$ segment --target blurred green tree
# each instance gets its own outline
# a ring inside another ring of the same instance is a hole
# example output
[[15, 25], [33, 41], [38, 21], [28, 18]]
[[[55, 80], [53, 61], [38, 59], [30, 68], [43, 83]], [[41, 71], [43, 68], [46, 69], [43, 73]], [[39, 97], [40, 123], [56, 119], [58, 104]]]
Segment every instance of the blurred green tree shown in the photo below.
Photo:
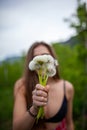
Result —
[[[70, 27], [74, 28], [76, 31], [77, 36], [79, 43], [77, 49], [78, 47], [78, 58], [80, 62], [80, 65], [82, 61], [84, 67], [83, 68], [82, 77], [83, 75], [84, 79], [82, 82], [84, 82], [84, 100], [82, 114], [83, 118], [82, 123], [82, 128], [83, 130], [87, 129], [86, 123], [87, 119], [86, 121], [85, 117], [87, 114], [87, 100], [86, 102], [87, 96], [87, 3], [85, 2], [80, 1], [82, 0], [77, 0], [77, 6], [76, 13], [72, 15], [72, 18], [66, 19], [64, 20], [70, 23]], [[74, 20], [75, 17], [75, 22]]]

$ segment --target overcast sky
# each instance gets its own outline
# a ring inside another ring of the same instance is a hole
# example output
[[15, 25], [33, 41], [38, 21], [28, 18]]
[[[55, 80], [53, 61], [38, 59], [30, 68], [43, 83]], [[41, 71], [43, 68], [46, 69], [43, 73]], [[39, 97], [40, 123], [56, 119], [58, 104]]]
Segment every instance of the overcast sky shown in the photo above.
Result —
[[17, 54], [16, 55], [22, 54], [21, 53], [23, 50], [27, 51], [31, 44], [36, 41], [41, 41], [41, 40], [45, 41], [49, 43], [62, 40], [66, 40], [71, 36], [75, 34], [75, 32], [73, 29], [69, 28], [69, 24], [64, 22], [64, 18], [68, 18], [75, 12], [77, 5], [77, 1], [75, 0], [0, 0], [0, 60], [9, 56]]

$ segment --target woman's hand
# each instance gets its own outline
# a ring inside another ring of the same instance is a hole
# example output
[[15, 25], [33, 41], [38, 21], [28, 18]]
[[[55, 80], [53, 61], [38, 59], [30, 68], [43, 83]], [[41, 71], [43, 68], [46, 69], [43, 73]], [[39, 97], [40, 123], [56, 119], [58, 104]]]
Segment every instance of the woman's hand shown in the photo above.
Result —
[[45, 87], [39, 84], [37, 84], [34, 91], [32, 92], [33, 104], [35, 107], [45, 106], [47, 104], [48, 100], [48, 96], [49, 86], [48, 85]]

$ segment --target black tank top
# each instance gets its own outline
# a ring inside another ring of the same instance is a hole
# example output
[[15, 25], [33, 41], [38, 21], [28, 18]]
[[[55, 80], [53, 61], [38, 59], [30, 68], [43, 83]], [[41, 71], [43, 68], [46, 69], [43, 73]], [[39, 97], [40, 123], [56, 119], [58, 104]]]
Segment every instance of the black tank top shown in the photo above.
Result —
[[67, 101], [65, 93], [65, 80], [64, 83], [64, 96], [62, 104], [60, 108], [56, 114], [52, 117], [44, 120], [46, 121], [44, 122], [50, 122], [55, 123], [60, 122], [65, 118], [67, 111]]

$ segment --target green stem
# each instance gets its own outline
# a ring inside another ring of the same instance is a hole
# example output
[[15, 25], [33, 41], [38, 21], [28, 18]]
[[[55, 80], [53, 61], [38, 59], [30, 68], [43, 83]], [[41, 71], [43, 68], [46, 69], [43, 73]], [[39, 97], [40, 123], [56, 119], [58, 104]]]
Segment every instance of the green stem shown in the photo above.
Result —
[[[41, 75], [38, 71], [39, 82], [41, 85], [46, 86], [47, 81], [48, 77], [47, 75]], [[39, 118], [43, 118], [44, 116], [44, 108], [41, 106], [39, 109], [36, 119], [37, 119], [37, 123]]]
[[38, 113], [36, 120], [37, 119], [36, 123], [37, 121], [38, 123], [39, 118], [42, 118], [43, 120], [44, 114], [44, 108], [42, 107], [40, 107]]

